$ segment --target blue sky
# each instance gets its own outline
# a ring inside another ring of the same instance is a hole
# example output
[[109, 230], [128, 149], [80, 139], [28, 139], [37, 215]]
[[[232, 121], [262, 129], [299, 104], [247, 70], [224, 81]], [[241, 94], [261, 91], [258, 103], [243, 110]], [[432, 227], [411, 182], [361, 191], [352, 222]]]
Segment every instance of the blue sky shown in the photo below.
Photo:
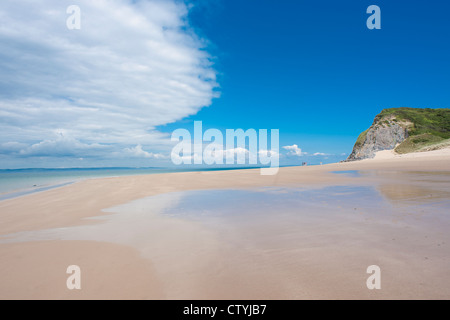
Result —
[[[450, 28], [447, 21], [450, 4], [440, 1], [250, 1], [228, 0], [210, 8], [201, 8], [193, 11], [192, 18], [194, 25], [213, 43], [212, 50], [218, 61], [221, 98], [214, 101], [211, 107], [203, 109], [191, 119], [201, 119], [212, 126], [221, 127], [235, 126], [244, 127], [280, 128], [282, 144], [297, 144], [310, 153], [319, 152], [334, 154], [349, 153], [358, 134], [370, 125], [374, 117], [384, 108], [405, 106], [410, 107], [450, 107]], [[366, 8], [372, 4], [378, 4], [382, 12], [382, 30], [369, 30], [366, 26]]]
[[[0, 168], [35, 167], [146, 166], [170, 166], [170, 133], [177, 128], [191, 129], [195, 120], [202, 120], [205, 128], [229, 129], [280, 129], [280, 146], [296, 145], [305, 153], [300, 156], [288, 155], [285, 149], [281, 164], [330, 162], [344, 159], [350, 152], [359, 133], [369, 127], [375, 115], [388, 107], [450, 107], [450, 26], [448, 22], [449, 3], [442, 1], [323, 1], [265, 0], [121, 1], [93, 4], [88, 1], [69, 1], [49, 0], [45, 2], [2, 0], [0, 9]], [[79, 4], [81, 11], [81, 30], [67, 30], [65, 9], [71, 4]], [[373, 3], [381, 8], [381, 30], [368, 30], [366, 8]]]

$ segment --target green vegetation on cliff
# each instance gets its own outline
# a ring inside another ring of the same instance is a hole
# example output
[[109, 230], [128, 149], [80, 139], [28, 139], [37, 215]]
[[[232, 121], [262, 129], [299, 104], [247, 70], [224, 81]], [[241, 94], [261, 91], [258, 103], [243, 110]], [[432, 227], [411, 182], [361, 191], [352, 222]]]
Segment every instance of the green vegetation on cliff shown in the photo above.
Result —
[[355, 143], [355, 147], [356, 146], [360, 147], [364, 143], [366, 139], [367, 133], [370, 130], [368, 129], [366, 130], [360, 134]]
[[[410, 108], [403, 107], [397, 108], [384, 109], [381, 113], [376, 116], [372, 125], [369, 129], [361, 133], [356, 142], [352, 153], [347, 160], [356, 160], [366, 158], [378, 151], [391, 147], [397, 143], [401, 143], [394, 148], [397, 153], [407, 153], [421, 151], [428, 151], [450, 146], [450, 109]], [[404, 135], [399, 134], [399, 128], [403, 128]], [[401, 140], [397, 140], [400, 136]]]
[[375, 118], [382, 119], [388, 117], [394, 117], [394, 121], [407, 121], [412, 123], [414, 127], [408, 128], [408, 132], [409, 136], [412, 136], [424, 134], [429, 134], [440, 137], [444, 139], [450, 139], [450, 109], [433, 109], [427, 108], [423, 109], [415, 108], [392, 108], [390, 109], [385, 109]]
[[446, 139], [450, 139], [450, 109], [410, 108], [392, 108], [390, 109], [384, 109], [380, 114], [376, 116], [375, 121], [384, 121], [384, 119], [389, 119], [406, 127], [409, 137], [394, 149], [398, 153], [406, 153], [418, 151], [424, 151], [433, 149], [438, 146], [447, 146]]
[[419, 151], [423, 151], [432, 150], [438, 148], [432, 148], [448, 140], [442, 138], [428, 133], [424, 133], [426, 134], [422, 134], [409, 137], [398, 146], [394, 149], [397, 153], [402, 154]]

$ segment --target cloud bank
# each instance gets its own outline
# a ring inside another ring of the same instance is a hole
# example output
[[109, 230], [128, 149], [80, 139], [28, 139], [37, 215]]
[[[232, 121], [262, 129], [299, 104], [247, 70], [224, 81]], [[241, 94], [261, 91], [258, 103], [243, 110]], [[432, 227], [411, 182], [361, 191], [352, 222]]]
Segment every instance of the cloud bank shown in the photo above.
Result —
[[307, 154], [302, 152], [301, 148], [299, 148], [297, 144], [295, 144], [291, 146], [283, 146], [282, 148], [288, 151], [287, 155], [300, 156]]
[[[158, 158], [158, 150], [165, 150], [169, 155], [170, 141], [167, 135], [156, 130], [157, 126], [171, 123], [198, 112], [201, 108], [209, 105], [216, 94], [216, 75], [202, 40], [197, 37], [190, 27], [187, 19], [188, 7], [184, 2], [172, 0], [125, 1], [88, 0], [74, 1], [48, 0], [43, 2], [27, 0], [1, 0], [0, 5], [0, 131], [0, 153], [3, 159], [10, 157], [89, 157], [98, 159], [131, 155], [148, 159]], [[77, 4], [81, 10], [81, 30], [69, 30], [66, 25], [68, 5]]]

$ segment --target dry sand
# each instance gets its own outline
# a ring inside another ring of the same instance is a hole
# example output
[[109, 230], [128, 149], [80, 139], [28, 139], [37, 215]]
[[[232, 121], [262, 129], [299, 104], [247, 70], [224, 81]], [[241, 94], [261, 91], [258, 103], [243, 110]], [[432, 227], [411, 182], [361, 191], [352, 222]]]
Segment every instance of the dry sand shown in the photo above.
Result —
[[380, 151], [376, 153], [376, 155], [373, 160], [363, 160], [366, 161], [380, 160], [399, 159], [421, 159], [442, 158], [444, 159], [450, 157], [450, 148], [446, 148], [438, 150], [423, 152], [417, 152], [405, 154], [399, 154], [391, 150]]
[[[392, 283], [391, 290], [370, 291], [365, 286], [366, 273], [358, 273], [356, 266], [373, 264], [364, 247], [356, 246], [327, 248], [326, 244], [333, 240], [324, 234], [322, 238], [315, 235], [306, 239], [302, 247], [304, 255], [299, 268], [298, 260], [292, 260], [289, 255], [295, 247], [283, 252], [282, 247], [269, 257], [259, 250], [238, 252], [215, 234], [192, 221], [155, 217], [153, 236], [159, 247], [154, 247], [153, 260], [131, 246], [95, 241], [37, 241], [20, 243], [0, 244], [0, 299], [7, 299], [181, 299], [295, 299], [312, 298], [316, 299], [377, 298], [450, 298], [449, 288], [442, 290], [441, 283], [448, 283], [450, 277], [442, 266], [426, 268], [422, 262], [408, 269], [408, 263], [412, 261], [409, 252], [399, 252], [395, 260], [390, 255], [384, 262], [391, 258], [390, 270], [383, 279]], [[177, 173], [86, 180], [64, 187], [0, 202], [0, 235], [37, 230], [99, 224], [103, 221], [83, 218], [108, 215], [102, 210], [154, 195], [177, 191], [291, 186], [306, 187], [361, 184], [371, 182], [360, 179], [356, 182], [351, 177], [329, 173], [338, 170], [366, 170], [450, 172], [450, 148], [426, 153], [397, 156], [385, 152], [370, 160], [319, 166], [281, 168], [276, 176], [261, 176], [259, 170], [247, 170]], [[66, 285], [66, 267], [77, 263], [82, 269], [82, 290], [67, 290]], [[422, 290], [416, 286], [408, 287], [408, 281], [428, 272], [434, 273], [437, 277]], [[381, 256], [385, 250], [396, 250], [383, 242], [376, 247]], [[396, 273], [406, 275], [400, 280], [396, 280]], [[438, 259], [440, 252], [429, 252]], [[332, 237], [332, 225], [326, 226]], [[347, 255], [351, 247], [356, 255]], [[282, 266], [274, 259], [278, 254]], [[341, 261], [331, 266], [330, 261]], [[198, 270], [194, 268], [196, 262], [199, 266]], [[289, 238], [283, 245], [289, 244]]]

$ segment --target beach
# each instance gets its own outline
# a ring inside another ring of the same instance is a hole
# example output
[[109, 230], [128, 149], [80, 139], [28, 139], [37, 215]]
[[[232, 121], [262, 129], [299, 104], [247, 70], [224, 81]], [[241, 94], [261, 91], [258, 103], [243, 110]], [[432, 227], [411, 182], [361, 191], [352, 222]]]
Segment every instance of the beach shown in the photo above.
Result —
[[[155, 300], [153, 312], [168, 315], [244, 316], [260, 315], [284, 318], [283, 313], [300, 314], [296, 300], [450, 300], [450, 165], [449, 46], [448, 1], [361, 3], [357, 2], [269, 1], [126, 0], [78, 2], [1, 0], [0, 9], [0, 300]], [[271, 300], [289, 300], [290, 310]]]
[[[450, 276], [447, 271], [450, 264], [449, 236], [450, 218], [445, 215], [450, 207], [450, 149], [398, 156], [387, 152], [379, 153], [374, 159], [317, 166], [283, 167], [276, 176], [262, 176], [259, 169], [187, 172], [91, 179], [29, 195], [0, 201], [0, 299], [450, 299]], [[369, 290], [366, 285], [367, 269], [369, 265], [379, 265], [382, 273], [382, 286], [380, 290]], [[69, 290], [66, 286], [68, 265], [80, 265], [82, 278], [81, 290]]]

